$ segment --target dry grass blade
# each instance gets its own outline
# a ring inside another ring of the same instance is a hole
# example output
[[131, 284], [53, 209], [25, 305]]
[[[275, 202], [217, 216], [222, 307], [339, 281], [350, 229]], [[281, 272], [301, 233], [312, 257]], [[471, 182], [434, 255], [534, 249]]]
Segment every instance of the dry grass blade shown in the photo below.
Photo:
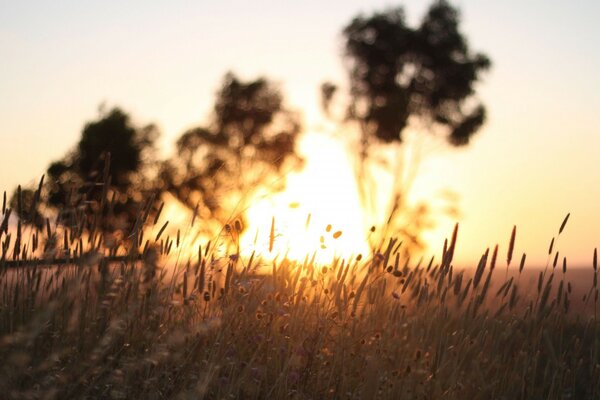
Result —
[[559, 229], [559, 235], [561, 234], [565, 227], [570, 216], [570, 213], [568, 213], [564, 219]]
[[30, 206], [29, 215], [30, 222], [31, 221], [33, 221], [35, 213], [37, 209], [38, 204], [40, 200], [42, 190], [44, 181], [45, 175], [42, 175], [36, 191], [35, 191], [33, 200]]
[[459, 225], [460, 224], [456, 223], [453, 230], [453, 234], [452, 235], [450, 244], [448, 248], [446, 260], [445, 264], [448, 265], [452, 262], [456, 246], [458, 231]]
[[270, 229], [269, 240], [269, 252], [272, 252], [273, 250], [274, 243], [275, 239], [275, 217], [272, 217], [271, 225]]
[[23, 215], [22, 212], [23, 201], [21, 185], [18, 185], [17, 190], [17, 197], [16, 195], [17, 201], [17, 214], [20, 218]]
[[496, 263], [498, 252], [498, 244], [496, 244], [493, 251], [490, 265], [490, 269], [493, 270], [494, 270]]
[[520, 263], [519, 269], [519, 273], [522, 273], [523, 270], [525, 265], [526, 258], [526, 254], [524, 253], [523, 253]]
[[365, 275], [358, 288], [355, 295], [353, 304], [352, 309], [352, 315], [355, 315], [360, 299], [368, 281], [369, 277], [369, 273], [365, 274]]
[[489, 247], [484, 254], [482, 256], [476, 269], [473, 280], [473, 285], [475, 289], [478, 285], [485, 271], [485, 267], [486, 267], [489, 250]]
[[2, 224], [0, 226], [0, 232], [3, 233], [7, 233], [8, 231], [8, 227], [10, 218], [12, 211], [13, 210], [9, 208], [5, 214], [4, 217]]
[[162, 234], [165, 230], [169, 223], [169, 221], [166, 221], [160, 229], [155, 238], [155, 241], [158, 241]]
[[516, 234], [516, 226], [513, 226], [513, 228], [510, 239], [507, 255], [507, 267], [511, 265], [510, 264], [512, 259], [514, 249]]
[[199, 209], [199, 203], [196, 203], [196, 207], [195, 205], [192, 215], [191, 227], [193, 228], [194, 226], [195, 221], [197, 217], [198, 207]]
[[153, 225], [155, 225], [157, 224], [161, 214], [164, 206], [164, 202], [161, 202], [161, 203], [156, 214], [154, 218]]

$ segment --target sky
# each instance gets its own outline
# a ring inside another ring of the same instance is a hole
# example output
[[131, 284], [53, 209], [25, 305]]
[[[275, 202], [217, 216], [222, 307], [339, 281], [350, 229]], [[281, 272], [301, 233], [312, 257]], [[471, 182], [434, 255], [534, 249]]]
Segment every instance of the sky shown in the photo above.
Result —
[[[370, 12], [403, 3], [409, 22], [417, 23], [429, 2], [413, 0], [403, 2], [346, 0], [289, 2], [275, 1], [128, 1], [49, 1], [11, 2], [0, 0], [0, 188], [10, 191], [17, 185], [37, 181], [50, 161], [60, 158], [76, 143], [84, 123], [97, 117], [99, 104], [122, 106], [140, 124], [155, 122], [162, 132], [161, 147], [165, 157], [170, 154], [174, 140], [186, 129], [207, 121], [214, 95], [225, 72], [230, 70], [247, 80], [263, 74], [281, 85], [289, 107], [303, 112], [307, 134], [301, 145], [308, 157], [306, 175], [291, 177], [290, 189], [281, 199], [288, 202], [303, 196], [303, 212], [321, 212], [346, 231], [348, 239], [365, 228], [353, 216], [358, 207], [351, 195], [353, 178], [343, 166], [347, 158], [340, 143], [330, 137], [319, 111], [318, 86], [327, 79], [345, 85], [346, 75], [342, 59], [341, 29], [359, 12]], [[600, 141], [600, 49], [600, 27], [596, 22], [600, 4], [593, 0], [572, 2], [554, 0], [508, 1], [464, 0], [452, 2], [461, 9], [462, 29], [473, 50], [486, 52], [494, 63], [477, 90], [488, 111], [488, 121], [468, 147], [459, 150], [442, 147], [422, 161], [412, 196], [418, 200], [447, 189], [456, 193], [461, 212], [457, 262], [472, 265], [486, 248], [499, 242], [501, 254], [505, 254], [512, 226], [517, 225], [516, 255], [527, 251], [528, 264], [546, 264], [548, 244], [568, 212], [572, 216], [557, 245], [572, 265], [590, 264], [594, 247], [600, 246], [600, 168], [596, 167]], [[438, 254], [444, 237], [451, 235], [454, 220], [442, 218], [427, 238]], [[254, 213], [264, 219], [274, 206], [271, 198]], [[348, 207], [341, 212], [340, 197]]]

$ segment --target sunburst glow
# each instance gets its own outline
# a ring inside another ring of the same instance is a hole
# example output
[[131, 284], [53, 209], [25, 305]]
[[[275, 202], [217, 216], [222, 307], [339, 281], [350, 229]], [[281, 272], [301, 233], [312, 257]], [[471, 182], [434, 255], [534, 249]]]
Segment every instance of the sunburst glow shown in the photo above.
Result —
[[360, 204], [349, 158], [335, 138], [309, 134], [304, 136], [300, 144], [300, 150], [306, 158], [305, 168], [301, 172], [289, 174], [285, 192], [260, 197], [253, 201], [248, 211], [249, 226], [241, 240], [241, 249], [246, 252], [255, 251], [264, 257], [286, 256], [291, 259], [301, 259], [316, 252], [316, 259], [327, 260], [334, 256], [349, 256], [367, 252], [368, 246], [365, 237], [365, 226], [357, 216], [362, 215]]

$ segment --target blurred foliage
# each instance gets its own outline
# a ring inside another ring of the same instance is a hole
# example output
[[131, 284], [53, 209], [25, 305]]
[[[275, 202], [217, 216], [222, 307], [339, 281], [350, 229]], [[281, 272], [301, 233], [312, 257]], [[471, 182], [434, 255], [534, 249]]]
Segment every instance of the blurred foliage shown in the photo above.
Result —
[[429, 9], [420, 26], [414, 29], [406, 26], [403, 8], [396, 8], [369, 16], [357, 16], [344, 30], [346, 58], [350, 65], [351, 100], [347, 118], [361, 122], [366, 141], [376, 139], [385, 143], [402, 142], [402, 134], [414, 117], [432, 132], [443, 131], [451, 145], [465, 145], [485, 120], [485, 107], [473, 100], [474, 86], [482, 72], [490, 67], [490, 60], [483, 54], [474, 54], [470, 51], [466, 39], [459, 30], [459, 13], [445, 1], [436, 1]]
[[299, 167], [302, 160], [295, 151], [295, 143], [301, 128], [298, 117], [284, 107], [282, 94], [276, 86], [264, 78], [243, 82], [231, 73], [227, 73], [216, 97], [211, 123], [207, 126], [189, 129], [178, 139], [176, 156], [165, 162], [161, 168], [160, 175], [163, 187], [188, 207], [193, 209], [199, 204], [199, 212], [207, 219], [223, 224], [243, 217], [247, 202], [258, 187], [265, 187], [272, 192], [283, 189], [286, 180], [282, 176], [287, 166], [291, 168]]
[[35, 191], [29, 188], [15, 191], [10, 204], [16, 208], [19, 216], [27, 222], [32, 222], [39, 227], [44, 224], [43, 212], [50, 207], [59, 211], [58, 219], [63, 225], [72, 226], [81, 223], [82, 219], [76, 216], [86, 215], [86, 222], [106, 231], [129, 230], [135, 222], [141, 200], [155, 190], [151, 181], [152, 169], [156, 167], [155, 142], [159, 135], [156, 125], [136, 126], [131, 122], [130, 116], [119, 108], [114, 108], [108, 111], [101, 107], [98, 119], [85, 125], [80, 139], [76, 146], [62, 158], [51, 163], [47, 170], [47, 200], [39, 202], [42, 185]]
[[[417, 175], [417, 165], [420, 160], [420, 149], [414, 148], [410, 157], [398, 150], [405, 144], [407, 130], [415, 131], [419, 137], [441, 138], [452, 146], [466, 146], [485, 121], [485, 108], [475, 97], [475, 86], [481, 76], [492, 64], [487, 56], [470, 50], [466, 39], [459, 29], [459, 11], [443, 0], [433, 2], [418, 27], [407, 26], [403, 7], [391, 8], [368, 16], [358, 15], [343, 30], [345, 57], [349, 74], [348, 103], [343, 121], [357, 123], [360, 133], [357, 149], [357, 167], [356, 174], [365, 207], [373, 214], [381, 213], [380, 203], [376, 197], [381, 196], [380, 175], [372, 170], [373, 166], [385, 168], [393, 174], [393, 186], [387, 189], [391, 196], [385, 213], [383, 235], [401, 235], [415, 250], [423, 246], [421, 236], [422, 230], [432, 226], [438, 211], [428, 203], [437, 199], [413, 204], [407, 201], [411, 185]], [[328, 81], [321, 86], [322, 107], [327, 115], [331, 115], [331, 104], [339, 88]], [[387, 145], [396, 145], [396, 152], [390, 153]], [[454, 207], [450, 203], [441, 208]]]
[[101, 110], [98, 120], [87, 123], [75, 148], [47, 168], [46, 199], [40, 203], [41, 183], [39, 189], [27, 188], [15, 190], [9, 205], [14, 209], [24, 222], [43, 227], [48, 209], [58, 210], [59, 223], [80, 229], [83, 220], [89, 226], [105, 231], [130, 235], [143, 206], [146, 216], [152, 209], [157, 210], [163, 193], [170, 193], [186, 207], [198, 210], [205, 221], [218, 224], [205, 224], [206, 230], [212, 233], [234, 218], [242, 222], [248, 201], [259, 187], [271, 191], [282, 190], [285, 184], [284, 167], [297, 168], [303, 163], [295, 151], [295, 143], [301, 128], [298, 117], [284, 108], [282, 94], [275, 85], [263, 78], [244, 83], [229, 72], [225, 77], [216, 99], [211, 122], [208, 126], [189, 129], [177, 141], [175, 154], [167, 161], [158, 161], [155, 144], [160, 133], [155, 125], [137, 126], [132, 123], [129, 115], [121, 109]]
[[23, 221], [39, 228], [44, 227], [45, 219], [40, 211], [38, 206], [40, 203], [40, 189], [36, 190], [29, 188], [23, 188], [19, 187], [15, 189], [11, 197], [9, 205], [11, 209], [16, 211], [16, 215]]

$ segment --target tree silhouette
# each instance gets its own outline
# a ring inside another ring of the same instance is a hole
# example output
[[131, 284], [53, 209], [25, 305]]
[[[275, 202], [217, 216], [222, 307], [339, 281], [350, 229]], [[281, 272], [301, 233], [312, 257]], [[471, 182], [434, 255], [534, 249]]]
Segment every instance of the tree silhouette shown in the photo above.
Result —
[[177, 156], [163, 164], [161, 175], [164, 188], [192, 210], [199, 204], [201, 214], [208, 220], [218, 221], [221, 225], [235, 218], [243, 218], [246, 202], [258, 188], [267, 186], [270, 191], [282, 190], [286, 181], [280, 175], [286, 165], [297, 168], [302, 160], [295, 151], [295, 143], [301, 128], [298, 118], [284, 107], [282, 95], [275, 85], [263, 78], [247, 82], [240, 81], [234, 74], [227, 73], [216, 98], [211, 123], [206, 127], [196, 127], [185, 132], [177, 141]]
[[430, 8], [420, 26], [415, 29], [405, 26], [403, 9], [397, 8], [365, 18], [361, 16], [356, 18], [344, 29], [346, 56], [350, 63], [351, 101], [349, 117], [365, 124], [364, 134], [368, 140], [375, 139], [387, 143], [402, 141], [402, 134], [412, 118], [416, 117], [433, 131], [443, 133], [452, 145], [465, 145], [483, 123], [486, 109], [481, 104], [473, 105], [474, 86], [483, 71], [490, 67], [490, 60], [482, 54], [471, 54], [465, 38], [458, 30], [459, 19], [457, 10], [444, 1], [437, 1]]
[[106, 231], [126, 230], [131, 228], [137, 217], [139, 204], [147, 193], [155, 191], [153, 185], [148, 178], [148, 172], [156, 163], [154, 151], [154, 144], [159, 134], [158, 129], [153, 125], [138, 127], [133, 125], [128, 114], [118, 108], [114, 108], [107, 112], [101, 109], [98, 120], [86, 123], [77, 146], [63, 158], [50, 164], [47, 170], [48, 179], [47, 188], [47, 205], [60, 210], [60, 219], [66, 224], [76, 223], [78, 215], [92, 216], [101, 214], [102, 218], [97, 223], [97, 227]]
[[43, 180], [37, 190], [30, 188], [22, 188], [19, 186], [15, 189], [11, 197], [9, 204], [10, 209], [15, 211], [16, 214], [23, 223], [37, 227], [38, 229], [43, 227], [45, 223], [45, 219], [39, 208], [41, 201], [40, 197]]
[[[395, 8], [368, 16], [357, 16], [344, 29], [345, 58], [348, 63], [350, 88], [347, 119], [359, 123], [361, 136], [359, 143], [360, 180], [365, 180], [364, 165], [383, 144], [402, 144], [408, 127], [416, 128], [420, 132], [443, 138], [452, 146], [462, 146], [468, 144], [470, 139], [485, 122], [485, 107], [475, 99], [475, 85], [482, 73], [490, 67], [490, 61], [485, 55], [471, 52], [464, 36], [459, 30], [459, 12], [445, 1], [441, 0], [432, 4], [418, 27], [412, 28], [406, 25], [403, 8]], [[396, 187], [393, 192], [388, 219], [390, 223], [405, 204], [405, 188]], [[324, 105], [328, 104], [336, 87], [323, 85], [322, 90]], [[426, 215], [419, 206], [421, 215]]]

